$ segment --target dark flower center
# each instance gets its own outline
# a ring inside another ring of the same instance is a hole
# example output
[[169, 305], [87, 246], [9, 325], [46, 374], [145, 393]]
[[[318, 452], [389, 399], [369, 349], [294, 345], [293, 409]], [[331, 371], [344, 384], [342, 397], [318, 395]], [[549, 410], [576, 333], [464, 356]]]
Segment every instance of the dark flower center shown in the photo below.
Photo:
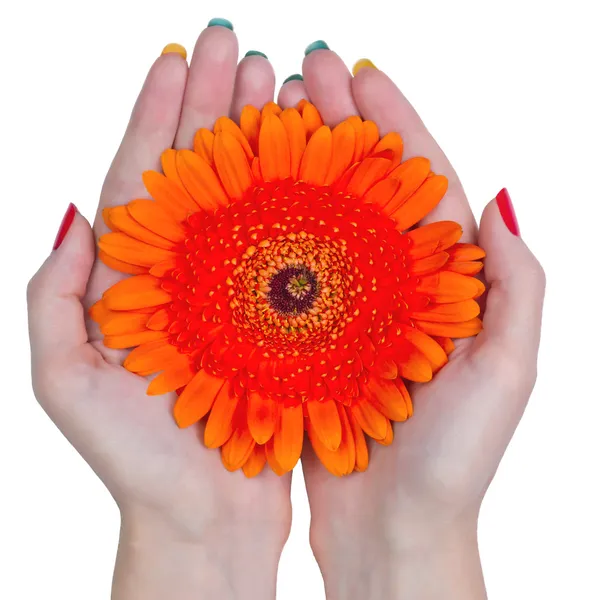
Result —
[[315, 274], [304, 265], [287, 267], [274, 274], [269, 283], [270, 290], [267, 295], [268, 302], [277, 313], [288, 315], [299, 314], [311, 308], [318, 293], [318, 282]]

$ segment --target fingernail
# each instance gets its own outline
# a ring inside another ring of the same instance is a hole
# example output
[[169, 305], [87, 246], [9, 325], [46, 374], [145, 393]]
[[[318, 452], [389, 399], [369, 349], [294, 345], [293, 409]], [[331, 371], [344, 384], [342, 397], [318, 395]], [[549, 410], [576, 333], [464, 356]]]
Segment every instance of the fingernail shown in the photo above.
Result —
[[324, 50], [329, 50], [329, 46], [328, 45], [325, 41], [321, 40], [318, 40], [308, 45], [305, 50], [305, 56], [307, 56], [314, 51], [317, 50], [323, 49]]
[[505, 188], [500, 191], [496, 197], [497, 206], [504, 221], [506, 226], [513, 235], [520, 237], [520, 231], [515, 212], [510, 196], [506, 188]]
[[256, 56], [258, 56], [268, 59], [267, 55], [259, 51], [253, 50], [249, 50], [245, 55], [245, 57]]
[[175, 53], [181, 55], [185, 59], [187, 59], [187, 52], [185, 48], [181, 45], [176, 43], [170, 43], [165, 46], [161, 53], [161, 56], [166, 54]]
[[293, 74], [284, 80], [283, 84], [284, 84], [291, 81], [303, 81], [303, 76], [300, 74]]
[[357, 61], [353, 67], [352, 70], [353, 75], [356, 76], [359, 71], [364, 68], [370, 68], [378, 70], [374, 63], [368, 59], [364, 58]]
[[58, 249], [64, 240], [73, 222], [77, 210], [74, 204], [70, 203], [61, 223], [55, 240], [53, 246], [53, 251]]
[[229, 20], [222, 18], [214, 18], [209, 21], [207, 27], [219, 26], [227, 28], [233, 31], [233, 25]]

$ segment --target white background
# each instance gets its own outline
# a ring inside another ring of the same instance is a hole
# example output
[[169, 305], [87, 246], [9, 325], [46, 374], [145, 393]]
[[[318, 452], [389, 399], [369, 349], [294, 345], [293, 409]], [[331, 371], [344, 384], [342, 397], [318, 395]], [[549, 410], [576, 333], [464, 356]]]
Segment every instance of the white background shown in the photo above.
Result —
[[[360, 3], [302, 0], [295, 2], [112, 1], [92, 2], [47, 0], [8, 4], [3, 10], [0, 41], [1, 164], [0, 215], [2, 397], [0, 402], [1, 526], [0, 597], [12, 600], [47, 598], [99, 600], [108, 599], [119, 526], [118, 511], [103, 486], [36, 404], [30, 388], [25, 297], [26, 281], [48, 254], [67, 203], [73, 201], [87, 218], [92, 218], [101, 184], [147, 69], [166, 42], [177, 41], [191, 49], [199, 31], [213, 15], [233, 20], [243, 53], [252, 48], [269, 54], [280, 81], [300, 69], [305, 45], [321, 37], [350, 64], [364, 55], [391, 74], [414, 104], [457, 168], [477, 215], [503, 185], [511, 192], [524, 237], [546, 268], [548, 284], [539, 380], [530, 405], [486, 499], [480, 521], [480, 545], [490, 599], [600, 599], [599, 562], [600, 394], [597, 382], [599, 351], [599, 154], [598, 33], [593, 0], [559, 2], [525, 0], [412, 2], [372, 0]], [[308, 544], [309, 516], [301, 474], [294, 476], [294, 526], [280, 564], [279, 599], [323, 598], [322, 584]]]

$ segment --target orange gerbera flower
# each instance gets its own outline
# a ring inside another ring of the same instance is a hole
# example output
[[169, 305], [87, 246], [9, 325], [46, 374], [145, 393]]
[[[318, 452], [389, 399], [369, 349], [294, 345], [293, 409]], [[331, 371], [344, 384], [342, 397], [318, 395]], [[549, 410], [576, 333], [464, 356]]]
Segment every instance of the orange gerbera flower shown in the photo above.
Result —
[[104, 219], [113, 232], [99, 239], [100, 258], [113, 269], [133, 275], [108, 289], [92, 310], [110, 348], [134, 348], [123, 363], [128, 370], [143, 376], [159, 373], [149, 385], [148, 394], [179, 393], [173, 416], [180, 427], [189, 427], [208, 415], [204, 437], [207, 447], [220, 448], [226, 469], [242, 469], [249, 478], [259, 473], [267, 460], [278, 475], [291, 470], [300, 458], [305, 429], [320, 460], [336, 476], [366, 469], [369, 460], [365, 434], [384, 445], [394, 437], [390, 421], [404, 421], [414, 412], [404, 381], [426, 382], [447, 362], [454, 338], [473, 336], [481, 330], [477, 298], [485, 288], [473, 275], [481, 269], [484, 252], [476, 246], [458, 243], [462, 229], [455, 222], [441, 222], [410, 229], [439, 203], [447, 188], [447, 178], [432, 173], [427, 158], [413, 158], [401, 163], [403, 141], [396, 132], [380, 137], [376, 124], [353, 116], [332, 129], [324, 125], [316, 108], [303, 100], [296, 109], [283, 109], [271, 102], [260, 111], [250, 105], [243, 110], [239, 126], [227, 117], [218, 119], [213, 130], [201, 129], [196, 134], [193, 150], [166, 150], [162, 156], [163, 174], [151, 171], [142, 176], [152, 200], [140, 199], [105, 211]]

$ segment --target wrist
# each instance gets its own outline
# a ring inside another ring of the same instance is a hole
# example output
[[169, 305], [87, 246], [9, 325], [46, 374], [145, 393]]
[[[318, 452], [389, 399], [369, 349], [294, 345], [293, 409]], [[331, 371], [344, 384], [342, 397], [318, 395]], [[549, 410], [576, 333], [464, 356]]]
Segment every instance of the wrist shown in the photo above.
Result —
[[350, 524], [344, 536], [331, 537], [327, 540], [319, 533], [311, 533], [311, 544], [323, 575], [328, 600], [352, 600], [360, 598], [377, 598], [381, 600], [396, 600], [403, 597], [412, 600], [484, 600], [486, 596], [481, 570], [477, 540], [477, 514], [469, 514], [449, 521], [432, 519], [426, 524], [418, 520], [407, 522], [404, 527], [386, 525], [383, 519], [370, 519], [366, 522]]
[[285, 540], [269, 531], [261, 530], [260, 524], [233, 520], [205, 522], [201, 531], [188, 531], [140, 510], [123, 512], [121, 532], [113, 585], [113, 600], [156, 600], [167, 598], [174, 600], [234, 600], [238, 598], [262, 600], [275, 597], [277, 566]]

